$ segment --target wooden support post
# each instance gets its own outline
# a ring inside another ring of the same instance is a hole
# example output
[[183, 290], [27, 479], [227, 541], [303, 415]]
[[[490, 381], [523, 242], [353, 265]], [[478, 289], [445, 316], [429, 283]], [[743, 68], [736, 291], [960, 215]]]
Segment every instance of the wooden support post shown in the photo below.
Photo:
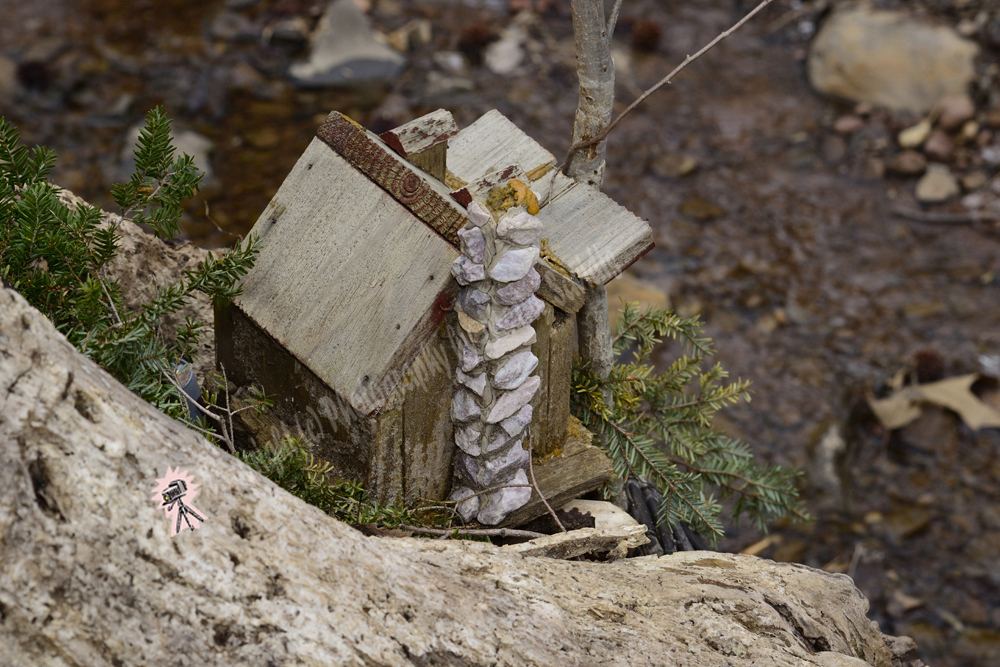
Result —
[[381, 134], [380, 138], [401, 156], [439, 180], [444, 181], [447, 170], [446, 160], [448, 139], [458, 133], [458, 128], [451, 114], [443, 108]]

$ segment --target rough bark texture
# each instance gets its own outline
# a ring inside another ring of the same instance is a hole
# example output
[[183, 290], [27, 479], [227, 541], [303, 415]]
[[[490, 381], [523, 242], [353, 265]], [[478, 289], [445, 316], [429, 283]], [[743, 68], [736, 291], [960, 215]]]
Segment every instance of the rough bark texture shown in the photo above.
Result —
[[[876, 625], [865, 617], [868, 604], [847, 577], [746, 556], [692, 552], [659, 558], [581, 563], [522, 555], [522, 551], [480, 543], [367, 537], [294, 498], [204, 439], [151, 408], [82, 356], [14, 291], [0, 287], [0, 664], [10, 667], [160, 665], [687, 665], [691, 666], [798, 665], [890, 667], [892, 656]], [[169, 465], [188, 472], [200, 486], [195, 503], [205, 520], [199, 529], [171, 537], [167, 520], [150, 492]]]
[[[579, 101], [574, 124], [573, 143], [595, 137], [610, 121], [613, 109], [615, 72], [606, 31], [606, 23], [603, 0], [572, 0], [572, 8], [579, 88]], [[578, 336], [580, 355], [600, 377], [607, 377], [613, 365], [608, 310], [604, 285], [589, 288], [587, 298], [578, 315]], [[566, 173], [576, 180], [601, 189], [605, 168], [606, 140], [574, 153], [567, 164]], [[610, 402], [612, 392], [607, 388], [604, 392], [606, 402]]]

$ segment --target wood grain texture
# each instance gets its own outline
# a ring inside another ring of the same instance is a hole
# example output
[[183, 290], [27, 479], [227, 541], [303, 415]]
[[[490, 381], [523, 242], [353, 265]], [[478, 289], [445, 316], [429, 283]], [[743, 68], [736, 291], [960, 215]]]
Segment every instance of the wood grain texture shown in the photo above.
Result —
[[586, 296], [586, 289], [554, 268], [544, 259], [544, 258], [540, 258], [535, 267], [541, 278], [541, 283], [536, 295], [557, 307], [567, 312], [575, 313], [583, 306]]
[[465, 208], [475, 199], [485, 203], [490, 190], [495, 187], [506, 185], [510, 179], [518, 179], [527, 184], [527, 177], [521, 166], [515, 163], [487, 174], [469, 183], [462, 188], [451, 193], [452, 198]]
[[[552, 507], [558, 507], [583, 494], [598, 488], [614, 476], [611, 462], [601, 449], [591, 444], [592, 434], [573, 417], [569, 417], [567, 438], [559, 454], [534, 465], [534, 475], [539, 488]], [[537, 492], [533, 490], [531, 499], [526, 505], [511, 513], [499, 526], [517, 526], [537, 518], [547, 511]]]
[[467, 217], [465, 210], [454, 202], [447, 187], [435, 178], [430, 178], [397, 155], [377, 136], [369, 132], [353, 121], [337, 112], [332, 112], [317, 131], [317, 136], [347, 161], [420, 219], [454, 245], [458, 243], [457, 231], [465, 224]]
[[[549, 245], [554, 254], [571, 269], [576, 276], [590, 284], [605, 284], [653, 246], [651, 231], [648, 224], [594, 188], [550, 170], [530, 186], [544, 198], [552, 178], [556, 179], [551, 199], [542, 206], [539, 216], [545, 226], [543, 236], [549, 239]], [[497, 111], [490, 111], [449, 141], [449, 170], [458, 177], [470, 183], [493, 171], [518, 163], [527, 173], [543, 164], [556, 162], [552, 155]]]
[[244, 312], [362, 414], [371, 415], [378, 411], [443, 318], [455, 286], [448, 270], [459, 252], [431, 230], [415, 221], [410, 211], [317, 139], [309, 146], [252, 230], [261, 239], [259, 260], [243, 281], [244, 293], [236, 302]]
[[552, 453], [565, 442], [570, 411], [571, 375], [577, 335], [576, 328], [576, 318], [571, 314], [556, 310], [554, 316], [550, 336], [547, 393], [549, 424], [547, 439], [537, 453], [544, 456]]
[[443, 109], [439, 109], [379, 135], [386, 143], [390, 147], [402, 156], [408, 158], [415, 154], [428, 150], [443, 143], [447, 145], [448, 139], [458, 133], [458, 128], [451, 113]]
[[549, 372], [550, 346], [551, 335], [554, 318], [554, 307], [547, 303], [541, 315], [534, 321], [533, 325], [536, 332], [536, 341], [532, 346], [531, 351], [539, 360], [535, 374], [541, 378], [541, 385], [530, 402], [533, 407], [531, 430], [533, 451], [538, 454], [545, 449], [549, 440], [549, 431], [550, 427], [548, 394], [551, 377]]
[[407, 156], [407, 160], [416, 167], [418, 167], [440, 181], [444, 181], [447, 173], [447, 144], [442, 143], [432, 147], [424, 151], [412, 154]]

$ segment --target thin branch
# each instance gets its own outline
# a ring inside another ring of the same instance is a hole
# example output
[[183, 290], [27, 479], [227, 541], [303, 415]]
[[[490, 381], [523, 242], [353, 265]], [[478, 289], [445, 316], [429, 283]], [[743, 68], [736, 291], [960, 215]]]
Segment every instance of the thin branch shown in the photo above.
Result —
[[529, 424], [527, 431], [527, 435], [529, 446], [529, 456], [528, 467], [532, 485], [547, 510], [554, 520], [556, 524], [564, 534], [567, 530], [560, 520], [557, 514], [552, 508], [538, 486], [533, 471], [533, 450], [531, 432]]
[[398, 529], [411, 531], [430, 535], [447, 536], [455, 535], [474, 536], [507, 537], [519, 537], [532, 539], [548, 537], [548, 535], [531, 531], [511, 529], [507, 528], [487, 529], [462, 529], [458, 528], [448, 529], [442, 529], [426, 528], [401, 524]]
[[616, 0], [607, 24], [606, 33], [607, 41], [610, 43], [612, 39], [622, 4], [622, 0]]
[[760, 4], [730, 28], [719, 35], [693, 55], [688, 55], [683, 62], [652, 87], [648, 89], [615, 118], [600, 132], [594, 137], [577, 142], [571, 146], [559, 170], [561, 172], [565, 167], [573, 153], [604, 141], [610, 132], [618, 125], [621, 120], [652, 94], [665, 85], [671, 83], [675, 76], [688, 66], [692, 62], [699, 58], [744, 25], [748, 21], [774, 1], [772, 0], [763, 0]]
[[930, 224], [958, 225], [987, 223], [1000, 221], [1000, 213], [985, 211], [971, 211], [963, 213], [935, 212], [929, 212], [911, 209], [900, 206], [893, 209], [893, 214], [910, 220]]

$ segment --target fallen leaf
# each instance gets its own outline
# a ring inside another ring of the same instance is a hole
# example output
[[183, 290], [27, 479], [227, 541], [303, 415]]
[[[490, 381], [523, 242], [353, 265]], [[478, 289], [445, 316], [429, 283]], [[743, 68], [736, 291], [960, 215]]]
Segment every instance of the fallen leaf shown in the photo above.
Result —
[[868, 402], [872, 410], [883, 427], [890, 430], [898, 429], [915, 420], [922, 412], [919, 403], [931, 403], [951, 410], [957, 413], [966, 425], [975, 431], [985, 427], [1000, 427], [1000, 411], [983, 402], [970, 391], [971, 385], [981, 377], [977, 374], [969, 374], [926, 384], [905, 387], [886, 398], [877, 400], [869, 395]]

